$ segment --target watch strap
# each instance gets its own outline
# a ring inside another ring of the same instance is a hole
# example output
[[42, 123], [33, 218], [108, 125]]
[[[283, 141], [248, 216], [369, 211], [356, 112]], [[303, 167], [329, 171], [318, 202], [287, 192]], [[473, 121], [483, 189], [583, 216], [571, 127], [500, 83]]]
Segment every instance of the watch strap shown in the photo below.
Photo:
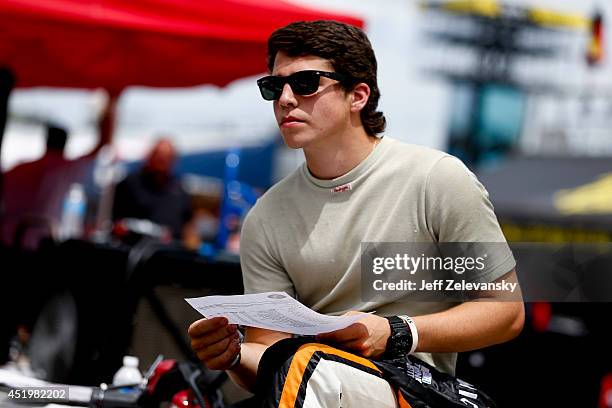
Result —
[[413, 354], [415, 352], [418, 345], [418, 340], [419, 340], [417, 328], [412, 318], [406, 315], [398, 315], [397, 317], [404, 321], [408, 326], [411, 332], [412, 341], [412, 345], [409, 354]]

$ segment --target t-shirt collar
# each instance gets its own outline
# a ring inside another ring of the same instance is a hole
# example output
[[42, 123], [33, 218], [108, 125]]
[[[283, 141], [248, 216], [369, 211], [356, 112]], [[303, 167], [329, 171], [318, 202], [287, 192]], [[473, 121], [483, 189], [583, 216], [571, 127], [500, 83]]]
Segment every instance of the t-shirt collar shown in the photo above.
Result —
[[386, 147], [386, 143], [385, 138], [381, 137], [379, 142], [375, 149], [361, 162], [355, 167], [343, 175], [333, 179], [326, 179], [326, 180], [317, 178], [312, 175], [309, 170], [305, 161], [302, 166], [302, 171], [307, 180], [318, 187], [325, 188], [333, 188], [349, 184], [355, 180], [369, 169], [371, 168]]

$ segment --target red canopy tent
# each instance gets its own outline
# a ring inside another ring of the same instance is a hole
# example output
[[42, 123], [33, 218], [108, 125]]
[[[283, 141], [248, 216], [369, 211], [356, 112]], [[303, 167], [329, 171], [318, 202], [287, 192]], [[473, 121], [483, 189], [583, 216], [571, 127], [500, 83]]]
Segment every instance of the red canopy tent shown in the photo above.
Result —
[[265, 51], [267, 37], [275, 29], [294, 21], [303, 20], [331, 19], [345, 22], [362, 27], [363, 22], [356, 18], [324, 12], [276, 0], [16, 0], [1, 0], [0, 5], [0, 66], [7, 66], [16, 74], [16, 87], [46, 86], [90, 88], [103, 87], [114, 93], [132, 84], [156, 87], [180, 87], [210, 83], [222, 86], [235, 79], [265, 71]]

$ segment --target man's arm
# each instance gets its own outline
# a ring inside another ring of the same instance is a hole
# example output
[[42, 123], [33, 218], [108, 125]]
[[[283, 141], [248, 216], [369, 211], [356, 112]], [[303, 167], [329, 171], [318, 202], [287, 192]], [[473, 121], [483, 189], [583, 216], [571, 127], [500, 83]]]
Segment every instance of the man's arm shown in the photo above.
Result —
[[[418, 352], [459, 352], [477, 349], [505, 342], [517, 336], [521, 332], [524, 322], [524, 308], [520, 292], [512, 296], [512, 301], [508, 301], [507, 296], [495, 294], [491, 292], [481, 292], [477, 300], [466, 302], [441, 312], [422, 316], [412, 316], [418, 331]], [[381, 356], [384, 352], [390, 332], [389, 324], [385, 318], [368, 314], [360, 321], [344, 329], [319, 335], [318, 339], [322, 341], [331, 341], [339, 343], [358, 352], [363, 356], [375, 358]], [[513, 270], [495, 281], [504, 280], [511, 283], [517, 282], [516, 274]]]
[[[188, 333], [191, 338], [191, 344], [198, 357], [207, 368], [215, 370], [226, 370], [232, 380], [244, 389], [252, 391], [255, 384], [258, 366], [262, 355], [269, 346], [282, 339], [290, 337], [290, 334], [255, 328], [247, 328], [244, 344], [240, 345], [238, 341], [237, 325], [229, 325], [226, 318], [213, 318], [211, 319], [202, 319], [195, 322], [189, 328]], [[229, 367], [236, 358], [240, 352], [240, 362], [229, 370]]]
[[[294, 290], [292, 282], [280, 262], [276, 259], [272, 247], [268, 241], [264, 224], [259, 218], [259, 211], [257, 206], [249, 211], [243, 223], [240, 235], [240, 261], [242, 268], [245, 293], [258, 293], [270, 291], [283, 291], [290, 295], [294, 295]], [[199, 320], [192, 324], [189, 330], [192, 346], [202, 363], [210, 369], [227, 370], [237, 356], [239, 347], [228, 345], [232, 342], [236, 342], [238, 337], [235, 331], [235, 325], [227, 325], [227, 319], [216, 318]], [[291, 337], [289, 334], [262, 329], [249, 327], [246, 331], [245, 341], [240, 348], [241, 352], [240, 363], [228, 372], [233, 381], [243, 388], [250, 390], [254, 387], [259, 362], [264, 352], [269, 346], [282, 339]], [[230, 336], [232, 340], [225, 340]]]
[[95, 157], [102, 148], [102, 147], [111, 143], [115, 126], [116, 114], [116, 110], [118, 95], [114, 94], [110, 94], [108, 99], [99, 117], [98, 125], [99, 131], [99, 136], [97, 144], [95, 145], [93, 149], [81, 157], [82, 158], [90, 159]]
[[[419, 336], [419, 343], [417, 351], [430, 352], [460, 352], [473, 350], [509, 341], [519, 335], [523, 327], [525, 317], [524, 306], [518, 285], [519, 293], [510, 296], [498, 295], [488, 292], [481, 292], [476, 300], [463, 303], [445, 311], [429, 315], [413, 317]], [[510, 283], [517, 283], [516, 273], [514, 270], [494, 281], [499, 283], [502, 279]]]
[[280, 340], [291, 337], [290, 334], [257, 328], [248, 327], [246, 331], [245, 341], [242, 345], [240, 363], [234, 369], [228, 370], [228, 374], [233, 381], [244, 389], [252, 391], [254, 387], [258, 368], [261, 357], [268, 347]]

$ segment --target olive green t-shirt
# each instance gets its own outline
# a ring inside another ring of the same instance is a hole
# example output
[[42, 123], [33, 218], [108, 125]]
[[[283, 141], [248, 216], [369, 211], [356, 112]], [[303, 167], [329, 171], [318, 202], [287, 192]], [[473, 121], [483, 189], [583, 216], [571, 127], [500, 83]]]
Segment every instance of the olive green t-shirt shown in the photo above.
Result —
[[[361, 242], [506, 242], [485, 189], [461, 161], [443, 152], [420, 146], [403, 143], [385, 136], [370, 155], [345, 175], [332, 180], [320, 180], [311, 175], [305, 163], [263, 195], [247, 215], [242, 229], [240, 251], [245, 293], [257, 293], [271, 291], [284, 291], [319, 313], [338, 315], [350, 310], [372, 312], [382, 316], [405, 314], [415, 316], [439, 312], [452, 307], [452, 303], [432, 302], [388, 301], [364, 302], [361, 295]], [[505, 244], [506, 250], [497, 253], [497, 259], [489, 259], [487, 268], [478, 273], [481, 281], [493, 281], [515, 268], [515, 260]], [[442, 371], [454, 374], [457, 353], [415, 353], [418, 357]]]

